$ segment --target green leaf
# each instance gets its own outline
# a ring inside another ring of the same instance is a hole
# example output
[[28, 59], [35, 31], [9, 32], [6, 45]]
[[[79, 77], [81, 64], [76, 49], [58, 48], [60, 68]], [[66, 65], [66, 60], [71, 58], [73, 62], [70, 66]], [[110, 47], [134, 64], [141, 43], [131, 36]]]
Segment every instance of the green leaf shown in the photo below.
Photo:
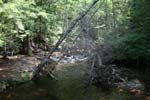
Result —
[[1, 48], [4, 44], [4, 41], [2, 40], [0, 40], [0, 46]]
[[48, 19], [48, 14], [45, 12], [39, 12], [38, 15], [39, 16], [43, 17], [44, 19]]
[[21, 20], [17, 20], [16, 24], [19, 30], [24, 30], [24, 26]]

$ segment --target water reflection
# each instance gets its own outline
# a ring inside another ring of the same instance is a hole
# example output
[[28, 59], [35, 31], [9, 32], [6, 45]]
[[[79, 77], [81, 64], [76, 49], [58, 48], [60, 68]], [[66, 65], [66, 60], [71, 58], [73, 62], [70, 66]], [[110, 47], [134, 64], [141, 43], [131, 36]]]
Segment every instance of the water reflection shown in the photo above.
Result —
[[58, 68], [56, 73], [55, 74], [58, 79], [58, 80], [51, 79], [48, 77], [43, 78], [35, 82], [30, 82], [26, 84], [20, 86], [13, 91], [10, 92], [5, 94], [1, 94], [0, 100], [143, 100], [139, 97], [137, 97], [129, 93], [125, 92], [120, 92], [115, 89], [107, 90], [103, 90], [94, 86], [90, 86], [85, 88], [84, 73], [84, 72], [86, 69], [85, 67], [81, 66], [67, 66], [64, 68], [65, 67], [60, 67]]
[[93, 86], [91, 86], [87, 88], [85, 88], [83, 83], [81, 79], [70, 80], [66, 79], [58, 81], [47, 78], [44, 78], [36, 82], [31, 82], [27, 84], [25, 84], [19, 87], [10, 93], [8, 93], [4, 95], [1, 98], [1, 100], [141, 100], [132, 95], [125, 93], [120, 93], [114, 90], [112, 91], [105, 91], [105, 92], [100, 89], [97, 88]]

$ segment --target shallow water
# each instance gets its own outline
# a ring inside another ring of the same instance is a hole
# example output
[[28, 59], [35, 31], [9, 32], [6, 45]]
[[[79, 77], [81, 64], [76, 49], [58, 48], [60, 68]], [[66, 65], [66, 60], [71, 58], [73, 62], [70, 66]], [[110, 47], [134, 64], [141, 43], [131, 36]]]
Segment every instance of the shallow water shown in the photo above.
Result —
[[94, 86], [90, 86], [86, 88], [85, 87], [84, 76], [85, 68], [83, 67], [71, 66], [67, 66], [69, 67], [64, 67], [58, 68], [56, 73], [55, 74], [58, 79], [59, 80], [55, 80], [48, 77], [43, 78], [35, 82], [30, 82], [26, 84], [24, 84], [18, 87], [14, 90], [9, 92], [10, 93], [1, 94], [0, 96], [0, 100], [142, 100], [142, 99], [133, 95], [129, 93], [124, 93], [126, 92], [121, 93], [114, 89], [112, 90], [101, 90], [101, 89]]

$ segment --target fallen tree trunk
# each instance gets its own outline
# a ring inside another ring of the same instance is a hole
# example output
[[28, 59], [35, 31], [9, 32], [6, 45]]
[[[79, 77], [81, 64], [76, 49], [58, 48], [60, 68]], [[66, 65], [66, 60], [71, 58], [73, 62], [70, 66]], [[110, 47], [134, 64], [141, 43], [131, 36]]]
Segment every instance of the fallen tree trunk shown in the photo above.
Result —
[[50, 57], [54, 51], [56, 51], [59, 46], [66, 38], [72, 31], [73, 29], [79, 21], [83, 18], [84, 18], [84, 17], [90, 10], [99, 0], [94, 0], [85, 11], [78, 16], [70, 25], [70, 26], [66, 31], [62, 33], [62, 35], [58, 41], [53, 49], [49, 51], [48, 55], [42, 59], [41, 63], [37, 66], [33, 74], [34, 74], [33, 78], [36, 77], [36, 76], [47, 63]]

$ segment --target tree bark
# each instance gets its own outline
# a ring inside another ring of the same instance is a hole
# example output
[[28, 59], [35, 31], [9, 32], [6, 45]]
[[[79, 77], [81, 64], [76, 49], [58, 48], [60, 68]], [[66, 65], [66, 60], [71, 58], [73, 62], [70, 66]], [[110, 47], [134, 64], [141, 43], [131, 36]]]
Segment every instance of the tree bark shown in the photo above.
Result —
[[28, 34], [24, 39], [22, 43], [22, 54], [29, 55], [29, 56], [32, 55], [32, 49], [31, 45], [30, 36]]
[[59, 46], [66, 38], [72, 31], [76, 25], [80, 20], [84, 18], [85, 15], [86, 17], [86, 15], [90, 10], [99, 0], [93, 0], [93, 1], [86, 10], [79, 15], [70, 25], [70, 27], [68, 27], [68, 29], [62, 33], [62, 35], [58, 41], [53, 49], [49, 51], [48, 55], [42, 59], [41, 63], [37, 66], [34, 72], [34, 77], [36, 77], [36, 76], [41, 70], [45, 65], [45, 63], [46, 65], [48, 61], [53, 52], [56, 51]]

